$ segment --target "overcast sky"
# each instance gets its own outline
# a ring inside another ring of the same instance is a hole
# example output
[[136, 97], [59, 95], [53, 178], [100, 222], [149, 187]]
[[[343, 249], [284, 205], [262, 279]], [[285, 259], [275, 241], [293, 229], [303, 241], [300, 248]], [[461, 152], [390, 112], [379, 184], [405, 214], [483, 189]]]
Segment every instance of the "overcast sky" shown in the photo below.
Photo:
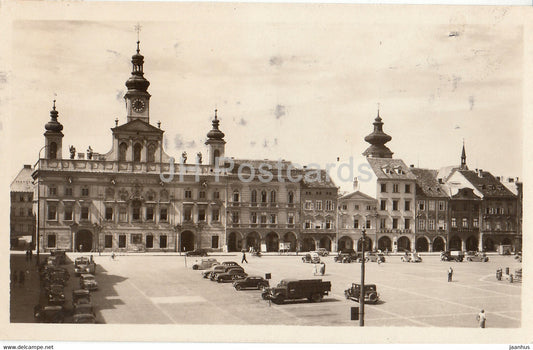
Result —
[[[173, 20], [147, 20], [118, 17], [116, 21], [40, 21], [16, 21], [12, 27], [12, 62], [7, 81], [12, 92], [9, 101], [12, 118], [8, 124], [8, 137], [23, 145], [9, 158], [12, 177], [25, 163], [34, 164], [39, 150], [44, 144], [44, 124], [48, 121], [53, 99], [57, 99], [58, 119], [64, 125], [63, 155], [71, 144], [83, 153], [90, 144], [94, 151], [106, 154], [111, 146], [111, 129], [117, 116], [122, 124], [126, 121], [124, 95], [137, 39], [134, 25], [141, 22], [141, 52], [145, 57], [144, 73], [151, 84], [150, 122], [155, 125], [160, 120], [165, 131], [165, 151], [178, 159], [182, 151], [205, 153], [205, 137], [210, 128], [214, 109], [218, 108], [221, 129], [226, 135], [226, 155], [238, 158], [276, 159], [281, 158], [301, 164], [347, 161], [353, 155], [355, 168], [363, 160], [361, 153], [369, 146], [362, 138], [370, 133], [379, 102], [386, 133], [392, 136], [389, 148], [407, 163], [429, 168], [458, 164], [464, 138], [470, 168], [483, 168], [497, 175], [522, 176], [522, 118], [523, 28], [507, 18], [506, 11], [495, 10], [487, 16], [471, 17], [450, 12], [433, 18], [433, 11], [426, 11], [414, 20], [405, 20], [400, 14], [392, 21], [384, 14], [372, 17], [372, 11], [343, 6], [284, 6], [183, 4], [173, 12]], [[351, 190], [351, 182], [337, 181], [342, 190]], [[364, 191], [375, 196], [375, 187], [363, 187]]]

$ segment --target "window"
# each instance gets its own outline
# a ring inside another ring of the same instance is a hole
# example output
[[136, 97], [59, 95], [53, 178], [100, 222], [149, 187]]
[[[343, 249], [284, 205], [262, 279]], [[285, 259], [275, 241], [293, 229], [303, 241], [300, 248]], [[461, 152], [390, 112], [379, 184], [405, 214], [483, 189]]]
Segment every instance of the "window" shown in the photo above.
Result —
[[294, 194], [291, 190], [291, 192], [289, 192], [288, 197], [288, 202], [289, 204], [293, 204], [294, 202]]
[[393, 211], [397, 211], [398, 209], [398, 202], [400, 201], [396, 200], [393, 200]]
[[310, 229], [311, 227], [311, 222], [310, 220], [306, 220], [304, 224], [304, 228], [306, 229]]
[[438, 230], [446, 230], [446, 224], [444, 219], [439, 219], [438, 222]]
[[121, 248], [125, 248], [126, 246], [126, 235], [119, 235], [119, 240], [118, 247]]
[[220, 192], [218, 191], [214, 191], [213, 194], [213, 199], [215, 199], [215, 200], [220, 198]]
[[204, 191], [200, 191], [199, 194], [199, 199], [205, 199], [206, 197], [206, 192]]
[[366, 228], [370, 229], [371, 227], [371, 221], [370, 220], [366, 220]]
[[385, 218], [381, 218], [380, 221], [380, 229], [385, 229], [386, 227], [386, 220]]
[[219, 236], [212, 236], [211, 248], [218, 248], [219, 246]]
[[154, 219], [154, 208], [150, 206], [146, 208], [146, 220], [149, 221], [153, 221]]
[[357, 204], [354, 205], [354, 210], [359, 210], [359, 205]]
[[257, 203], [257, 192], [256, 190], [252, 190], [251, 195], [251, 202], [253, 203]]
[[49, 195], [52, 196], [56, 196], [57, 194], [57, 187], [55, 185], [51, 185], [49, 188]]
[[404, 203], [404, 209], [405, 211], [409, 211], [411, 210], [410, 207], [410, 201], [408, 200], [407, 199]]
[[212, 209], [212, 221], [219, 221], [219, 215], [220, 211], [217, 207], [217, 209]]
[[467, 218], [463, 218], [462, 221], [462, 227], [464, 228], [468, 228], [468, 220]]
[[318, 210], [322, 210], [322, 201], [316, 201], [316, 205], [315, 209]]
[[56, 247], [56, 236], [55, 234], [51, 234], [47, 236], [47, 247], [50, 248]]
[[392, 228], [395, 229], [399, 228], [398, 227], [398, 220], [397, 218], [393, 218]]
[[426, 223], [424, 219], [419, 219], [418, 222], [418, 226], [419, 230], [425, 230], [425, 223]]
[[69, 196], [69, 197], [73, 196], [73, 191], [72, 187], [66, 187], [65, 190], [65, 196]]
[[326, 200], [326, 209], [327, 211], [331, 211], [335, 209], [334, 208], [333, 201], [331, 200]]
[[266, 224], [267, 220], [267, 216], [266, 213], [262, 213], [261, 216], [261, 224]]
[[332, 221], [331, 219], [327, 218], [325, 224], [325, 228], [327, 229], [331, 229], [333, 228]]
[[478, 218], [474, 218], [473, 221], [473, 227], [475, 228], [479, 228], [479, 220]]
[[387, 200], [381, 200], [380, 203], [380, 210], [386, 210], [386, 206]]
[[405, 184], [405, 193], [411, 193], [411, 188], [410, 184]]
[[89, 220], [89, 207], [87, 206], [82, 206], [81, 209], [80, 219], [83, 220]]
[[127, 214], [127, 208], [125, 207], [120, 207], [119, 210], [119, 221], [122, 222], [126, 222], [128, 221]]
[[251, 222], [252, 224], [256, 224], [257, 222], [257, 214], [256, 212], [252, 212], [251, 215]]
[[304, 205], [304, 209], [307, 210], [313, 210], [313, 202], [310, 200], [306, 200]]
[[73, 220], [73, 207], [69, 205], [68, 205], [64, 207], [64, 219], [65, 221], [69, 221]]
[[404, 222], [404, 228], [407, 230], [411, 229], [410, 228], [410, 219], [405, 219]]
[[112, 248], [112, 235], [105, 235], [104, 238], [104, 248]]
[[456, 228], [457, 226], [457, 222], [456, 218], [452, 218], [451, 220], [451, 224], [452, 228]]
[[87, 187], [83, 187], [81, 190], [81, 196], [84, 197], [88, 197], [89, 195], [89, 188]]
[[231, 216], [233, 224], [234, 223], [239, 223], [239, 213], [240, 212], [234, 211]]
[[428, 222], [428, 229], [431, 230], [435, 230], [435, 219], [429, 219]]
[[141, 160], [141, 155], [142, 145], [138, 143], [136, 143], [133, 148], [133, 161], [136, 162], [140, 162]]
[[432, 201], [428, 201], [428, 210], [433, 211], [435, 210], [435, 201], [431, 200]]
[[386, 184], [381, 184], [380, 187], [381, 187], [381, 191], [382, 193], [387, 192], [387, 188]]
[[425, 202], [423, 201], [418, 201], [418, 207], [419, 211], [424, 211], [425, 209]]
[[151, 144], [148, 146], [147, 161], [150, 162], [155, 162], [155, 153], [156, 149], [155, 145]]
[[238, 191], [234, 191], [233, 194], [233, 202], [239, 202], [239, 193]]
[[354, 218], [353, 223], [353, 227], [356, 229], [360, 228], [359, 227], [359, 220]]
[[276, 214], [270, 214], [270, 222], [271, 224], [275, 224], [276, 222], [276, 218], [277, 220]]
[[167, 248], [167, 235], [161, 235], [160, 238], [160, 244], [159, 242], [160, 248]]
[[153, 235], [147, 235], [146, 238], [146, 248], [153, 248]]
[[439, 211], [444, 211], [446, 209], [445, 202], [443, 201], [439, 201], [438, 203], [438, 207]]
[[261, 193], [261, 201], [262, 203], [266, 203], [267, 201], [267, 195], [266, 191], [263, 190]]
[[48, 206], [48, 212], [47, 219], [50, 220], [57, 220], [57, 204], [53, 203], [49, 203]]
[[134, 244], [141, 244], [142, 242], [142, 234], [131, 234], [131, 243]]
[[19, 216], [24, 216], [25, 210], [24, 212], [24, 208], [19, 208]]
[[393, 184], [393, 193], [399, 193], [399, 185], [397, 184]]
[[183, 216], [183, 220], [186, 221], [191, 221], [192, 219], [192, 208], [189, 206], [184, 206]]
[[119, 145], [119, 161], [126, 161], [126, 154], [128, 147], [127, 143], [123, 142]]
[[270, 196], [270, 201], [271, 203], [275, 203], [276, 201], [276, 191], [271, 191]]
[[141, 211], [140, 202], [136, 201], [132, 203], [132, 220], [137, 221], [141, 220]]
[[368, 211], [372, 210], [372, 206], [371, 205], [367, 205], [366, 208], [367, 212]]
[[192, 191], [190, 190], [185, 190], [185, 198], [190, 199], [192, 198]]
[[293, 225], [294, 223], [294, 213], [288, 213], [288, 224], [289, 224]]
[[198, 220], [201, 221], [205, 221], [206, 219], [206, 212], [205, 208], [199, 208], [198, 213]]
[[166, 207], [162, 208], [160, 208], [159, 222], [160, 221], [167, 221], [168, 219], [167, 211], [168, 211]]
[[51, 142], [49, 146], [49, 151], [50, 159], [57, 159], [57, 144], [55, 142]]

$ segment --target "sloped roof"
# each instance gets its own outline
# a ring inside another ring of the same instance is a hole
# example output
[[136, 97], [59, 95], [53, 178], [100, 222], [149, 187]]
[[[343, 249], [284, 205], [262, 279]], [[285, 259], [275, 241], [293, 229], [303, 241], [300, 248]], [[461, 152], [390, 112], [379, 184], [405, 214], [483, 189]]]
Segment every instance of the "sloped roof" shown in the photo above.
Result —
[[366, 194], [359, 191], [355, 191], [344, 195], [339, 199], [344, 200], [362, 200], [373, 201], [377, 202], [377, 199], [370, 196]]
[[157, 133], [162, 134], [164, 131], [142, 120], [138, 119], [135, 119], [116, 127], [112, 128], [113, 133], [122, 132], [138, 132]]
[[427, 197], [449, 197], [446, 193], [446, 189], [438, 182], [438, 171], [432, 169], [410, 168], [412, 172], [416, 177], [416, 195], [423, 195]]
[[30, 165], [24, 165], [24, 166], [12, 182], [10, 188], [11, 192], [33, 192], [34, 190], [33, 179], [31, 175], [33, 170]]
[[319, 169], [307, 169], [302, 171], [303, 178], [301, 182], [303, 187], [308, 188], [338, 188], [333, 181], [330, 176], [328, 176], [326, 171], [321, 169], [320, 172], [320, 179], [317, 179], [316, 172]]
[[458, 170], [461, 168], [458, 166], [445, 166], [447, 167], [443, 167], [438, 170], [437, 178], [442, 178], [445, 183], [457, 169]]
[[411, 172], [409, 167], [400, 159], [384, 158], [366, 158], [378, 179], [403, 179], [416, 180], [415, 175]]
[[491, 173], [484, 171], [480, 170], [479, 173], [480, 177], [475, 171], [469, 170], [458, 170], [476, 189], [482, 193], [484, 197], [516, 197], [510, 190], [494, 177]]

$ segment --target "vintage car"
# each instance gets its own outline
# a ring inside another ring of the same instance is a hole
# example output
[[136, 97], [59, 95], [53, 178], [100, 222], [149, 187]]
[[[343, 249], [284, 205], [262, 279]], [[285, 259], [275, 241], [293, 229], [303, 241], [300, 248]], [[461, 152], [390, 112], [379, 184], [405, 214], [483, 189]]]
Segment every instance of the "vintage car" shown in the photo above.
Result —
[[54, 305], [59, 304], [63, 304], [65, 301], [64, 286], [60, 284], [52, 284], [46, 288], [46, 292], [49, 304]]
[[294, 300], [307, 298], [311, 302], [320, 302], [326, 294], [327, 296], [331, 290], [331, 281], [323, 281], [320, 279], [300, 280], [290, 279], [285, 279], [280, 281], [276, 287], [270, 287], [264, 288], [261, 294], [262, 299], [266, 300], [270, 300], [276, 304], [281, 304], [288, 300]]
[[386, 262], [385, 257], [383, 253], [370, 252], [366, 252], [368, 253], [365, 253], [365, 261], [368, 262]]
[[34, 317], [38, 323], [64, 323], [65, 313], [63, 306], [53, 305], [43, 306], [39, 304], [34, 307]]
[[56, 256], [48, 256], [45, 262], [47, 266], [58, 266], [60, 265], [59, 261], [61, 260]]
[[313, 252], [311, 253], [306, 253], [302, 258], [302, 262], [307, 263], [320, 263], [320, 258], [318, 254]]
[[196, 250], [186, 252], [186, 256], [201, 256], [203, 257], [208, 256], [208, 250], [206, 249], [194, 249]]
[[82, 324], [94, 324], [98, 322], [96, 322], [96, 318], [94, 315], [90, 314], [78, 314], [73, 316], [72, 321], [73, 323]]
[[517, 252], [514, 258], [516, 260], [519, 262], [522, 262], [522, 252], [520, 251], [518, 252]]
[[243, 271], [245, 270], [237, 269], [239, 268], [235, 268], [223, 273], [221, 273], [217, 275], [216, 280], [218, 283], [227, 282], [232, 282], [236, 280], [244, 279], [249, 275]]
[[199, 262], [195, 262], [192, 267], [193, 270], [203, 270], [211, 268], [211, 267], [219, 264], [219, 263], [216, 259], [212, 258], [209, 258], [205, 259], [201, 259], [201, 261]]
[[489, 259], [484, 252], [468, 251], [465, 255], [465, 259], [470, 262], [474, 261], [475, 262], [487, 262]]
[[414, 263], [418, 262], [422, 262], [422, 259], [418, 253], [410, 253], [406, 252], [405, 255], [402, 256], [401, 259], [402, 262], [414, 262]]
[[324, 248], [320, 248], [315, 251], [315, 253], [316, 253], [320, 256], [325, 257], [329, 255], [329, 252]]
[[59, 265], [62, 265], [66, 263], [66, 252], [65, 250], [55, 249], [50, 251], [50, 254], [53, 258], [54, 256], [56, 260]]
[[223, 270], [213, 271], [213, 272], [210, 277], [211, 281], [217, 281], [219, 275], [228, 273], [231, 271], [235, 271], [232, 273], [236, 273], [236, 271], [238, 271], [244, 273], [244, 269], [242, 267], [238, 266], [239, 267], [233, 266], [227, 266], [229, 267], [225, 267]]
[[238, 280], [233, 282], [233, 287], [237, 290], [248, 289], [246, 288], [260, 289], [269, 287], [269, 281], [259, 276], [249, 276], [245, 278], [240, 280]]
[[78, 257], [80, 258], [76, 258], [74, 269], [75, 275], [78, 276], [84, 273], [95, 274], [96, 270], [96, 264], [85, 257]]
[[350, 263], [354, 261], [357, 262], [361, 262], [363, 256], [361, 252], [356, 252], [352, 249], [344, 249], [339, 252], [337, 256], [333, 257], [335, 262], [344, 263]]
[[95, 313], [93, 305], [90, 303], [86, 303], [88, 304], [78, 304], [74, 305], [73, 310], [73, 314], [74, 316], [81, 315], [91, 315], [95, 317], [96, 317], [96, 313]]
[[[364, 303], [377, 303], [379, 299], [379, 294], [377, 293], [377, 289], [375, 284], [364, 284]], [[352, 283], [351, 287], [344, 291], [346, 299], [352, 300], [358, 302], [360, 301], [360, 297], [361, 285], [356, 283]]]
[[215, 265], [210, 269], [203, 272], [202, 273], [203, 278], [210, 278], [212, 277], [214, 273], [222, 272], [226, 272], [229, 267], [240, 267], [237, 263], [229, 261], [227, 262], [223, 262], [223, 263], [219, 265]]
[[91, 299], [89, 290], [85, 289], [80, 289], [76, 290], [73, 290], [72, 295], [72, 303], [74, 307], [79, 304], [91, 304]]
[[98, 289], [98, 284], [95, 279], [94, 275], [90, 274], [81, 274], [80, 277], [80, 287], [81, 289], [94, 290]]
[[440, 255], [441, 261], [449, 261], [462, 262], [464, 258], [464, 254], [462, 251], [458, 251], [457, 250], [453, 251], [442, 251]]

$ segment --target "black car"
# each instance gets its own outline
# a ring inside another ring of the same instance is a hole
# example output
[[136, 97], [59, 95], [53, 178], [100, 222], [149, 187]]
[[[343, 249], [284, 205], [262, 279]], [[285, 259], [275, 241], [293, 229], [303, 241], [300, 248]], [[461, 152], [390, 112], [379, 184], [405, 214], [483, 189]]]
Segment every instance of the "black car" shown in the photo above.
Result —
[[218, 274], [217, 277], [216, 281], [219, 283], [226, 282], [232, 282], [236, 280], [240, 280], [245, 278], [249, 275], [244, 272], [244, 270], [238, 269], [232, 269], [225, 273]]
[[34, 307], [34, 317], [38, 322], [43, 323], [64, 323], [65, 313], [63, 307], [58, 305], [53, 305], [43, 306], [39, 304]]
[[63, 304], [65, 301], [64, 286], [59, 284], [51, 284], [46, 290], [47, 295], [48, 299], [48, 303], [53, 305], [56, 304]]
[[233, 285], [236, 290], [240, 290], [248, 288], [259, 289], [259, 290], [263, 288], [269, 287], [269, 281], [259, 276], [249, 276], [245, 278], [234, 282]]
[[186, 251], [186, 256], [201, 256], [203, 257], [208, 256], [208, 250], [206, 249], [195, 249], [195, 250], [187, 252]]

